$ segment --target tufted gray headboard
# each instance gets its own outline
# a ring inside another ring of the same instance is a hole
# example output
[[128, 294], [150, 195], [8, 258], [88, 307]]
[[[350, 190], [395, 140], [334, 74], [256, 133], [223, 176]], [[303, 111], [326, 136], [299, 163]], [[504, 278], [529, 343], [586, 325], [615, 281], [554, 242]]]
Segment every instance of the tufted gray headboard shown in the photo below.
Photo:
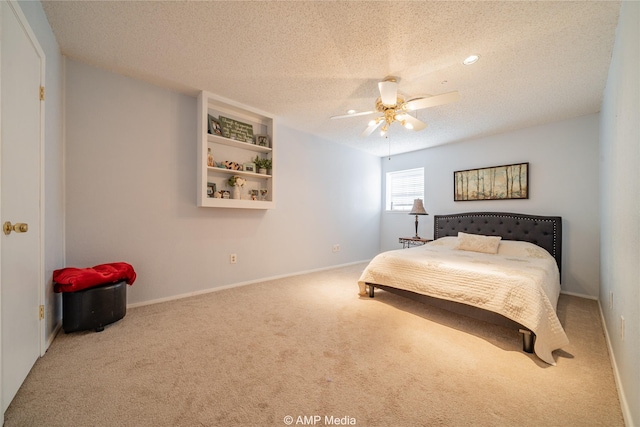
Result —
[[434, 239], [446, 236], [456, 236], [459, 231], [466, 233], [500, 236], [505, 240], [513, 240], [530, 242], [547, 250], [556, 260], [559, 269], [561, 272], [562, 244], [562, 218], [558, 216], [541, 216], [513, 213], [487, 212], [471, 212], [446, 215], [434, 215]]

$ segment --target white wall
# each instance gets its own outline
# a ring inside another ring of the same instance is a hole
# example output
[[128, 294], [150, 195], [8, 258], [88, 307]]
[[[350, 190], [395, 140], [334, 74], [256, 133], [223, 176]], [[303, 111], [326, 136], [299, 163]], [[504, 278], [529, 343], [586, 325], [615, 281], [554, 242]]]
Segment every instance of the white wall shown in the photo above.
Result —
[[49, 341], [53, 339], [52, 335], [61, 318], [61, 298], [52, 291], [52, 278], [53, 270], [64, 267], [64, 211], [63, 196], [64, 192], [63, 167], [63, 61], [59, 48], [40, 2], [24, 1], [19, 3], [46, 56], [45, 71], [45, 86], [46, 90], [45, 105], [44, 178], [43, 207], [45, 216], [43, 233], [44, 239], [45, 314], [46, 325], [45, 340]]
[[[277, 125], [278, 208], [269, 211], [204, 208], [196, 208], [196, 99], [67, 59], [66, 64], [66, 244], [68, 265], [84, 267], [107, 262], [123, 261], [131, 263], [138, 274], [137, 282], [129, 289], [128, 303], [141, 303], [238, 283], [370, 259], [377, 251], [379, 244], [380, 167], [379, 158]], [[228, 260], [231, 253], [238, 254], [238, 263], [232, 266]], [[331, 252], [334, 243], [342, 245], [339, 253]]]
[[[590, 115], [570, 120], [548, 124], [493, 136], [424, 150], [382, 159], [383, 178], [386, 172], [424, 166], [425, 170], [425, 209], [431, 215], [419, 217], [419, 236], [433, 238], [433, 215], [461, 212], [490, 211], [524, 213], [563, 216], [563, 252], [562, 291], [593, 297], [598, 297], [599, 281], [599, 189], [598, 142], [599, 134], [598, 115]], [[529, 177], [530, 199], [521, 200], [453, 201], [453, 171], [502, 165], [529, 162]], [[382, 212], [381, 249], [399, 249], [398, 237], [415, 235], [414, 215]]]
[[[640, 426], [640, 172], [640, 83], [640, 2], [623, 2], [616, 37], [602, 108], [601, 145], [601, 163], [602, 185], [601, 197], [602, 237], [601, 260], [602, 264], [600, 298], [620, 388], [621, 401], [628, 426]], [[623, 341], [620, 332], [621, 316], [625, 317], [625, 336]], [[613, 307], [609, 307], [610, 292], [613, 292]]]

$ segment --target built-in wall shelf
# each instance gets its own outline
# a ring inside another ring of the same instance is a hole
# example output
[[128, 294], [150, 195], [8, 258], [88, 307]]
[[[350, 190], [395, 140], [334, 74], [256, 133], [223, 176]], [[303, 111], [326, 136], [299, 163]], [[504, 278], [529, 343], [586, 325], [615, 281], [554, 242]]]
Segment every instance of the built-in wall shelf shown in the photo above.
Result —
[[[275, 155], [274, 116], [226, 98], [204, 91], [198, 95], [198, 106], [197, 205], [203, 207], [237, 208], [242, 209], [275, 209], [275, 182], [277, 169]], [[271, 160], [271, 169], [266, 173], [259, 173], [257, 166], [251, 170], [243, 168], [255, 162], [255, 158]], [[240, 189], [239, 199], [233, 199], [234, 188], [228, 185], [228, 179], [234, 176], [240, 177], [246, 182]], [[234, 162], [233, 167], [241, 167], [242, 171], [226, 167], [224, 162]], [[209, 162], [209, 153], [213, 158], [213, 166]], [[228, 192], [228, 198], [224, 198], [221, 192]], [[221, 134], [208, 133], [212, 130]], [[251, 190], [255, 191], [252, 198]], [[234, 126], [231, 129], [224, 126]], [[251, 131], [254, 137], [249, 137]]]

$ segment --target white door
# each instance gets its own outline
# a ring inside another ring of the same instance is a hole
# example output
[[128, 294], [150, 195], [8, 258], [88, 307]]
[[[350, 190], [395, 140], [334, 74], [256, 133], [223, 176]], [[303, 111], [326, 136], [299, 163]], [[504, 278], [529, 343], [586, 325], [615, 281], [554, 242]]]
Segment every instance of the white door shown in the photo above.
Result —
[[2, 411], [5, 411], [40, 354], [40, 332], [39, 308], [43, 289], [41, 241], [41, 131], [43, 123], [40, 95], [41, 78], [43, 74], [44, 56], [22, 12], [15, 3], [2, 1], [1, 8], [0, 93], [1, 97], [0, 114], [1, 175], [0, 225], [10, 222], [28, 224], [28, 231], [22, 232], [0, 233], [1, 272], [0, 277], [1, 343]]

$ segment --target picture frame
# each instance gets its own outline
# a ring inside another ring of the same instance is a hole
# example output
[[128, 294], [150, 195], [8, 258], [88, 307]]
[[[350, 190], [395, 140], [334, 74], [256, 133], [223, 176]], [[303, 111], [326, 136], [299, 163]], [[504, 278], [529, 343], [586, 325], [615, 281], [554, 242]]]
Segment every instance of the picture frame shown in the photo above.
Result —
[[261, 134], [258, 134], [254, 135], [254, 144], [259, 146], [268, 147], [270, 146], [269, 141], [269, 136], [267, 135]]
[[243, 169], [245, 172], [249, 172], [256, 173], [256, 164], [252, 162], [248, 162], [243, 164]]
[[251, 144], [254, 138], [253, 127], [251, 124], [242, 122], [225, 116], [219, 116], [219, 123], [221, 127], [222, 136], [231, 139]]
[[215, 118], [211, 115], [208, 115], [208, 133], [214, 135], [220, 136], [224, 136], [223, 133], [221, 125], [219, 120]]
[[216, 183], [207, 182], [207, 196], [211, 198], [213, 198], [216, 192]]
[[454, 184], [454, 201], [502, 200], [513, 199], [529, 199], [529, 162], [457, 171], [453, 172]]

